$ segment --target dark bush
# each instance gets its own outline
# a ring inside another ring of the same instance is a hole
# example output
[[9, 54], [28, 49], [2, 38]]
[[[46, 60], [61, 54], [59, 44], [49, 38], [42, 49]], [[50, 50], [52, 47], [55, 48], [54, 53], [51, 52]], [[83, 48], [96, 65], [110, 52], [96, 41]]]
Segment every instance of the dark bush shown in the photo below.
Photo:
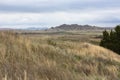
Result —
[[112, 29], [110, 33], [105, 30], [104, 32], [103, 30], [103, 37], [100, 43], [100, 46], [102, 46], [115, 52], [119, 54], [120, 54], [120, 25], [117, 25], [114, 30], [114, 32]]

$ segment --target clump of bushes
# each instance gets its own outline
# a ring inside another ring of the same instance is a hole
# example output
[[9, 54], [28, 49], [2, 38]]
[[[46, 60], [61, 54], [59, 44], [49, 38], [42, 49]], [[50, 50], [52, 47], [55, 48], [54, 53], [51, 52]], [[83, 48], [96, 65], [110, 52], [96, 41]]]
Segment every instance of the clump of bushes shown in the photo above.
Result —
[[104, 32], [103, 30], [103, 37], [100, 43], [100, 46], [102, 46], [115, 52], [119, 54], [120, 54], [120, 25], [117, 25], [114, 30], [111, 30], [109, 34], [109, 32], [105, 30]]

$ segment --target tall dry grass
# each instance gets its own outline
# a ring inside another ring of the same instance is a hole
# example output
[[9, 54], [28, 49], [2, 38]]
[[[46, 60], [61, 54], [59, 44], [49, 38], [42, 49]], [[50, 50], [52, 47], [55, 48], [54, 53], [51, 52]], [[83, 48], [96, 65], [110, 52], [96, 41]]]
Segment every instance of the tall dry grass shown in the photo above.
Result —
[[28, 38], [24, 36], [21, 36], [12, 32], [0, 32], [0, 79], [3, 80], [119, 80], [120, 78], [120, 56], [116, 54], [111, 51], [105, 49], [91, 44], [85, 43], [76, 42], [64, 41], [61, 40], [57, 41], [51, 39], [53, 38], [47, 38], [44, 36], [38, 39], [34, 39]]

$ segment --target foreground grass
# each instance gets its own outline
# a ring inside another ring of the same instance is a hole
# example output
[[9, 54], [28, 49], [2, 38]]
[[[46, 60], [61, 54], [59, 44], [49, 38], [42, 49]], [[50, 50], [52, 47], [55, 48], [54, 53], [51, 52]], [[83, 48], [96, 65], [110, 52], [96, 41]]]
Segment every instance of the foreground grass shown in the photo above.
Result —
[[7, 80], [119, 80], [120, 76], [120, 56], [110, 51], [105, 49], [98, 46], [95, 46], [88, 43], [84, 43], [68, 41], [64, 41], [60, 40], [61, 41], [56, 41], [48, 38], [42, 37], [38, 39], [34, 39], [26, 38], [10, 32], [0, 32], [0, 79]]

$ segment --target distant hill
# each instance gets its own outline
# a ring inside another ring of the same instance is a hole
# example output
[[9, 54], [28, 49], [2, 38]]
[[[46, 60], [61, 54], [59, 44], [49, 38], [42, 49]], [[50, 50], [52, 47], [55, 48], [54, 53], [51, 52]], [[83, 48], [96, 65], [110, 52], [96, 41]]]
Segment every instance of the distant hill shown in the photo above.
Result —
[[50, 28], [50, 30], [102, 30], [107, 29], [111, 29], [113, 28], [100, 27], [88, 25], [84, 25], [72, 24], [70, 25], [66, 24], [62, 24], [62, 25]]
[[9, 30], [15, 30], [11, 28], [0, 28], [0, 31], [3, 31], [6, 30], [4, 31]]
[[26, 30], [45, 30], [49, 28], [46, 27], [30, 27], [28, 28], [24, 29]]
[[0, 28], [0, 30], [45, 30], [49, 28], [46, 27], [30, 27], [26, 28]]

